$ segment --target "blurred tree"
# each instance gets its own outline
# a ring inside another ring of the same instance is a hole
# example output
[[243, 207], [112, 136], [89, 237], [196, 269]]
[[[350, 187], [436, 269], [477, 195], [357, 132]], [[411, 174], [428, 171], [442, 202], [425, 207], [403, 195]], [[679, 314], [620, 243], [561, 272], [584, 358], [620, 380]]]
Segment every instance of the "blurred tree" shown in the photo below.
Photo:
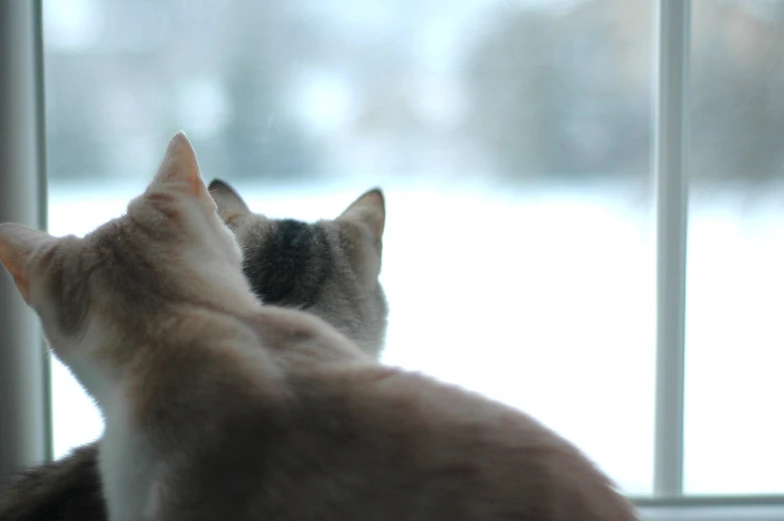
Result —
[[693, 109], [691, 151], [691, 177], [698, 182], [722, 183], [728, 181], [741, 182], [748, 186], [765, 187], [771, 180], [784, 178], [784, 148], [781, 144], [784, 133], [784, 55], [784, 5], [780, 2], [750, 2], [702, 0], [695, 3], [692, 68], [692, 95]]
[[271, 180], [299, 178], [307, 178], [317, 174], [319, 164], [317, 150], [306, 138], [302, 131], [290, 117], [277, 92], [281, 85], [275, 85], [276, 74], [268, 69], [251, 68], [249, 64], [244, 64], [231, 71], [226, 79], [233, 109], [233, 116], [217, 141], [224, 148], [227, 173], [233, 176]]
[[[648, 94], [624, 79], [624, 42], [619, 39], [613, 26], [618, 23], [616, 10], [612, 9], [612, 2], [598, 0], [582, 4], [564, 16], [551, 9], [517, 9], [499, 14], [496, 22], [467, 62], [466, 77], [471, 105], [468, 129], [485, 150], [500, 173], [508, 178], [579, 179], [599, 179], [622, 175], [646, 175], [649, 169], [650, 131], [650, 108]], [[638, 34], [638, 40], [647, 36]]]
[[[199, 103], [182, 104], [182, 84], [210, 78], [228, 108], [226, 121], [215, 121], [213, 129], [193, 134], [205, 171], [211, 175], [288, 180], [333, 172], [351, 162], [350, 151], [371, 138], [383, 144], [370, 165], [384, 163], [390, 171], [417, 172], [437, 136], [454, 149], [457, 135], [479, 149], [494, 172], [507, 179], [647, 179], [650, 171], [651, 127], [652, 45], [652, 1], [586, 0], [561, 11], [552, 6], [525, 8], [502, 2], [464, 62], [461, 79], [468, 103], [467, 117], [454, 128], [433, 127], [416, 103], [429, 67], [415, 41], [426, 15], [407, 16], [417, 4], [402, 0], [371, 28], [338, 7], [326, 8], [318, 1], [290, 3], [271, 0], [213, 1], [208, 5], [190, 0], [81, 1], [95, 27], [70, 27], [72, 34], [94, 34], [77, 45], [53, 38], [47, 41], [47, 118], [52, 178], [67, 179], [145, 175], [160, 153], [160, 143], [189, 120], [183, 110], [199, 110]], [[694, 180], [735, 180], [764, 186], [767, 181], [784, 178], [784, 148], [778, 144], [784, 128], [784, 3], [747, 0], [695, 0], [692, 35], [692, 120], [691, 173]], [[315, 65], [350, 79], [353, 121], [341, 123], [340, 136], [317, 137], [295, 111], [299, 72]]]
[[[465, 78], [470, 106], [467, 127], [490, 156], [495, 167], [503, 176], [524, 177], [547, 174], [559, 169], [558, 158], [553, 158], [547, 149], [549, 144], [553, 147], [565, 138], [559, 127], [568, 99], [568, 87], [563, 69], [555, 63], [555, 42], [551, 29], [552, 18], [542, 11], [518, 11], [497, 17], [498, 23], [489, 24], [493, 29], [479, 44], [470, 57], [465, 72]], [[567, 154], [558, 154], [567, 161]]]
[[159, 155], [160, 143], [176, 130], [188, 130], [182, 107], [199, 111], [198, 101], [184, 104], [177, 98], [189, 95], [183, 84], [210, 78], [229, 108], [226, 122], [214, 121], [215, 129], [192, 134], [206, 173], [239, 177], [305, 177], [317, 173], [319, 152], [290, 113], [290, 100], [286, 98], [293, 64], [299, 59], [304, 36], [296, 30], [298, 21], [284, 3], [267, 0], [233, 2], [217, 1], [204, 5], [188, 0], [116, 0], [83, 4], [94, 11], [89, 19], [101, 20], [97, 39], [76, 49], [48, 44], [47, 63], [48, 97], [47, 116], [52, 178], [66, 179], [147, 175], [140, 167]]

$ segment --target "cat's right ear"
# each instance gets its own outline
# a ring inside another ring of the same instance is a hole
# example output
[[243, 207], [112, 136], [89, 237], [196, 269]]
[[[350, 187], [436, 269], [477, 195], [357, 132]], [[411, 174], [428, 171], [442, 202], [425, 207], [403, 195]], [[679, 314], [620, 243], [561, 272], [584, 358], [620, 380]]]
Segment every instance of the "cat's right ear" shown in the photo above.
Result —
[[366, 225], [371, 231], [376, 242], [380, 244], [382, 239], [385, 223], [385, 201], [381, 189], [376, 188], [368, 191], [358, 198], [337, 218], [337, 221], [355, 221]]
[[214, 179], [208, 186], [209, 191], [218, 208], [219, 215], [225, 217], [231, 214], [248, 215], [252, 213], [250, 209], [244, 201], [229, 184], [219, 179]]
[[0, 227], [0, 261], [12, 276], [19, 292], [26, 302], [30, 305], [29, 295], [30, 280], [29, 276], [31, 262], [36, 253], [43, 247], [56, 241], [57, 239], [45, 232], [33, 229], [19, 224], [9, 223], [2, 223]]

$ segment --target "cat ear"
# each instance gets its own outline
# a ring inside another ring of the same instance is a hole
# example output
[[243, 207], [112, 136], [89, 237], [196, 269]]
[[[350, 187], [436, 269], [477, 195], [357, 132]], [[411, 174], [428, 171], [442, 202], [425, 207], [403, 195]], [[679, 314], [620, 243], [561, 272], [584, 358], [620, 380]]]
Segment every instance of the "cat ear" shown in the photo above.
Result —
[[171, 139], [160, 167], [152, 183], [162, 185], [172, 189], [181, 191], [194, 196], [203, 197], [209, 197], [207, 189], [201, 175], [195, 152], [190, 142], [181, 130]]
[[215, 179], [209, 184], [208, 189], [217, 206], [220, 215], [225, 215], [229, 213], [233, 213], [247, 215], [252, 213], [248, 206], [243, 200], [229, 184], [219, 179]]
[[11, 223], [2, 223], [0, 227], [0, 260], [7, 270], [11, 274], [20, 293], [24, 299], [29, 305], [29, 266], [34, 255], [43, 246], [57, 240], [46, 232], [36, 230], [22, 225]]
[[341, 221], [345, 221], [349, 220], [363, 223], [368, 226], [376, 239], [380, 241], [383, 235], [385, 220], [385, 203], [382, 191], [378, 187], [365, 193], [352, 203], [336, 220]]

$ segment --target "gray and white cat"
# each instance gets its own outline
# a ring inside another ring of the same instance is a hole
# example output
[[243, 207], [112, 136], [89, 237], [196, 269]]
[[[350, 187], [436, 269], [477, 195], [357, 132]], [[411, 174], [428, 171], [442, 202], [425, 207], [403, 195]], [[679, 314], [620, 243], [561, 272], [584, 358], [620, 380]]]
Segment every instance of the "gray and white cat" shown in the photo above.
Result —
[[[336, 219], [307, 223], [290, 219], [271, 219], [251, 211], [243, 200], [226, 182], [216, 179], [208, 187], [217, 205], [219, 214], [238, 237], [244, 253], [243, 271], [255, 294], [266, 303], [302, 309], [321, 317], [359, 344], [370, 356], [380, 357], [386, 330], [387, 306], [383, 290], [379, 282], [383, 227], [385, 213], [383, 196], [379, 190], [368, 191], [356, 200]], [[97, 463], [99, 443], [95, 442], [76, 449], [64, 458], [26, 471], [0, 492], [0, 521], [106, 521], [107, 517]], [[352, 234], [353, 224], [369, 220], [383, 225], [368, 236]]]
[[[626, 521], [637, 519], [633, 507], [576, 447], [528, 416], [502, 404], [418, 374], [380, 365], [338, 330], [313, 314], [259, 303], [242, 272], [242, 255], [236, 239], [220, 218], [200, 174], [195, 153], [182, 132], [173, 137], [159, 171], [145, 192], [129, 203], [127, 213], [81, 238], [59, 238], [15, 224], [0, 224], [0, 258], [26, 302], [37, 312], [52, 350], [67, 364], [100, 406], [107, 423], [99, 451], [99, 467], [111, 521], [294, 520], [349, 521], [461, 520]], [[382, 228], [372, 212], [365, 222], [352, 224], [352, 235], [369, 238]]]
[[[335, 221], [324, 220], [311, 224], [291, 219], [270, 219], [252, 212], [234, 190], [221, 180], [214, 180], [208, 187], [217, 204], [219, 215], [236, 236], [244, 251], [244, 272], [253, 290], [264, 303], [305, 310], [325, 320], [358, 344], [367, 353], [379, 358], [386, 329], [388, 308], [378, 279], [381, 265], [385, 210], [383, 195], [379, 189], [370, 190], [357, 199]], [[358, 228], [355, 223], [366, 223], [366, 227]]]

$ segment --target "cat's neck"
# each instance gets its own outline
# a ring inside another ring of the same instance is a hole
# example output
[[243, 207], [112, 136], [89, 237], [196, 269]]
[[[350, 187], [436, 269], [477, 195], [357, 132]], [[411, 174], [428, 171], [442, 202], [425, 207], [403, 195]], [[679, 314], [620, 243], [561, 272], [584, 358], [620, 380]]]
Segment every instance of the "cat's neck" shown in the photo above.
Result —
[[261, 304], [254, 298], [243, 298], [240, 291], [232, 298], [226, 293], [215, 292], [210, 294], [202, 293], [189, 300], [150, 309], [141, 309], [119, 322], [108, 324], [96, 320], [88, 321], [79, 341], [89, 347], [85, 349], [75, 349], [63, 346], [56, 350], [57, 354], [70, 369], [98, 405], [105, 415], [110, 413], [112, 398], [131, 377], [128, 373], [141, 370], [150, 363], [159, 363], [170, 357], [176, 357], [182, 348], [221, 341], [220, 337], [236, 330], [261, 311]]
[[254, 294], [247, 280], [240, 270], [227, 269], [221, 263], [214, 266], [208, 265], [201, 265], [197, 267], [201, 277], [197, 284], [186, 288], [186, 298], [173, 309], [181, 308], [187, 309], [193, 306], [201, 306], [220, 313], [238, 316], [245, 316], [258, 312], [261, 307], [260, 301]]
[[184, 360], [198, 358], [200, 365], [214, 357], [214, 365], [220, 364], [224, 353], [231, 351], [244, 358], [271, 357], [275, 364], [295, 364], [301, 367], [327, 362], [348, 363], [353, 360], [364, 364], [370, 360], [355, 344], [321, 319], [304, 312], [272, 306], [262, 306], [256, 299], [198, 298], [151, 311], [140, 311], [134, 321], [108, 328], [92, 325], [85, 330], [86, 340], [97, 349], [89, 353], [79, 353], [64, 359], [107, 417], [114, 413], [117, 396], [128, 392], [128, 386], [148, 382], [156, 378], [170, 378], [170, 374], [156, 368], [169, 367], [182, 371]]

